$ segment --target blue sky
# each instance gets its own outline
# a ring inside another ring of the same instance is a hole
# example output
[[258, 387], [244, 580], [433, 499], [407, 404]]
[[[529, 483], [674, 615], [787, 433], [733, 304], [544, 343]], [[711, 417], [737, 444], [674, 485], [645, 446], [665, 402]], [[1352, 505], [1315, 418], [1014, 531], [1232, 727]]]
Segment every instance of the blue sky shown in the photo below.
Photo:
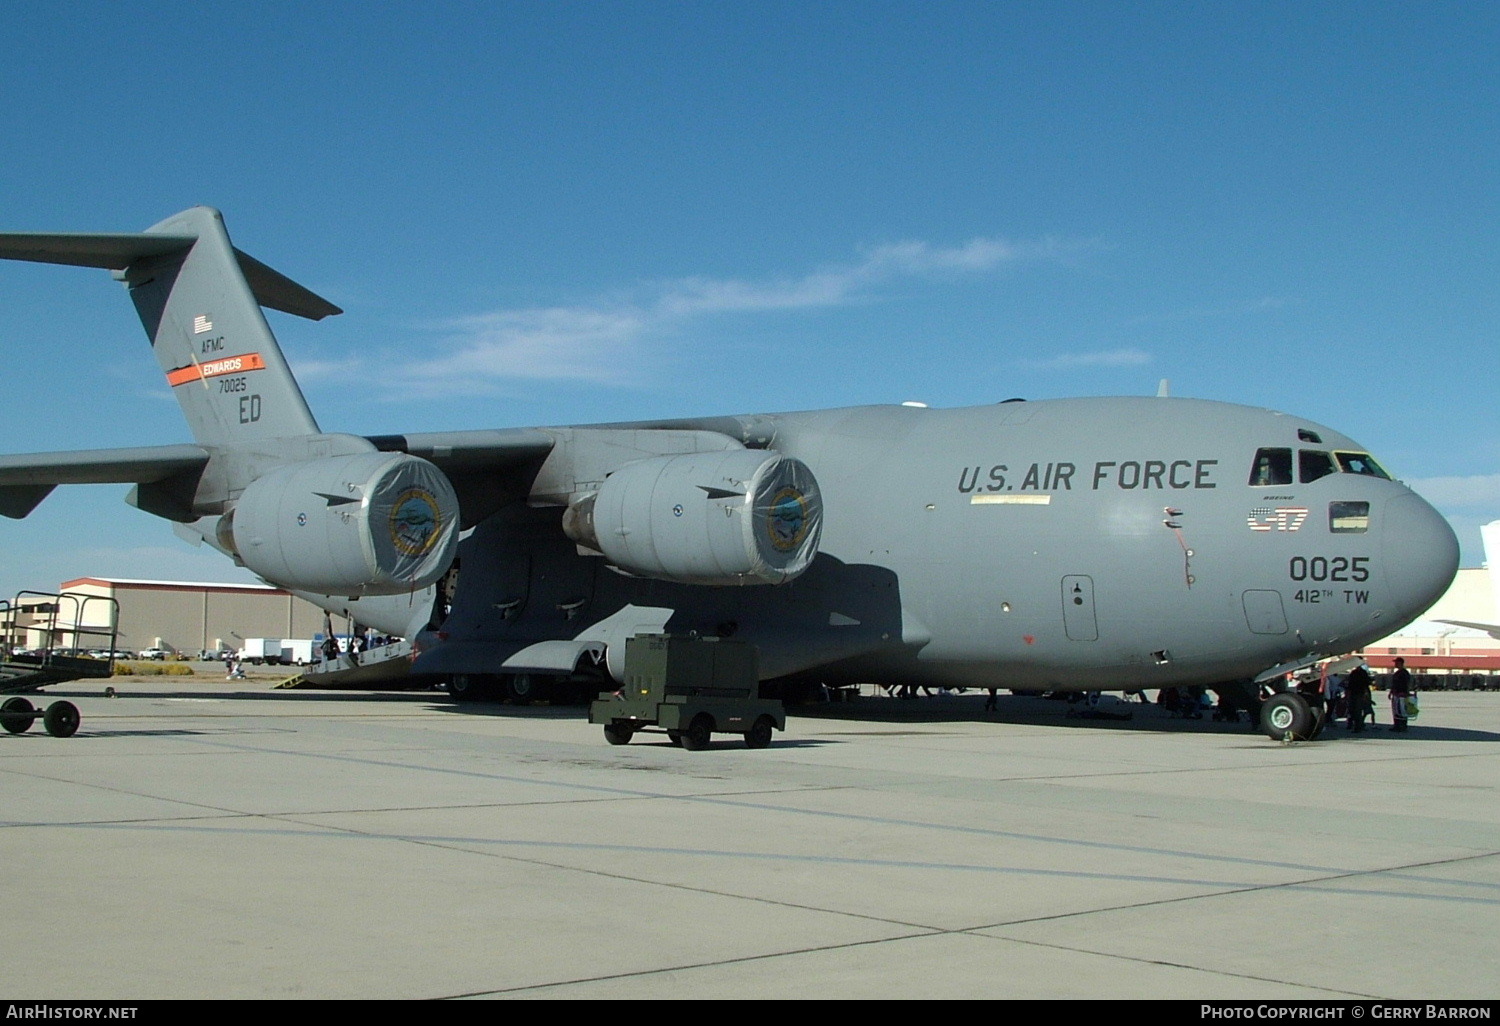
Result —
[[[1072, 395], [1150, 394], [1168, 377], [1173, 393], [1291, 410], [1353, 435], [1451, 517], [1471, 566], [1481, 560], [1477, 525], [1500, 516], [1500, 444], [1494, 368], [1500, 324], [1500, 6], [1477, 3], [594, 2], [37, 5], [0, 10], [0, 231], [136, 231], [195, 203], [222, 208], [235, 243], [348, 311], [320, 324], [269, 314], [324, 430], [375, 433], [550, 424], [921, 400], [940, 407]], [[0, 451], [178, 443], [189, 438], [123, 292], [105, 271], [0, 263]], [[221, 580], [250, 578], [123, 503], [124, 487], [59, 488], [27, 521], [0, 523], [0, 594], [88, 574]]]

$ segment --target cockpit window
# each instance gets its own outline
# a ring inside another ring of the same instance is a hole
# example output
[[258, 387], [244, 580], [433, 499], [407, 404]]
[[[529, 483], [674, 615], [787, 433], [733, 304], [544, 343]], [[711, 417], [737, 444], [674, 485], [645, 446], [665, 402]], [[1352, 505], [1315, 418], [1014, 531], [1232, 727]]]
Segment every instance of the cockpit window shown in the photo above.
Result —
[[1299, 476], [1302, 483], [1309, 483], [1337, 472], [1333, 459], [1328, 452], [1317, 450], [1305, 450], [1299, 450]]
[[1355, 474], [1374, 477], [1391, 481], [1390, 475], [1367, 453], [1349, 452], [1335, 452], [1335, 456], [1343, 473]]
[[1249, 485], [1259, 487], [1290, 484], [1292, 480], [1292, 450], [1288, 448], [1261, 448], [1256, 453], [1249, 479]]

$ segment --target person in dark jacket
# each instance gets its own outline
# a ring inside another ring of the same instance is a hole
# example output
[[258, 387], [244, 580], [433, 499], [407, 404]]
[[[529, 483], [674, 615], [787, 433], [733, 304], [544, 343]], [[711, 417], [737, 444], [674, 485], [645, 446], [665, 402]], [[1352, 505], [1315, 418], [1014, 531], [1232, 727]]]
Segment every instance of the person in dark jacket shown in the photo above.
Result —
[[1345, 689], [1348, 705], [1348, 729], [1355, 732], [1364, 731], [1366, 717], [1373, 719], [1373, 707], [1371, 697], [1372, 680], [1364, 665], [1354, 667], [1345, 680]]
[[1408, 728], [1407, 701], [1414, 691], [1411, 675], [1405, 666], [1405, 659], [1398, 657], [1395, 661], [1395, 671], [1392, 676], [1389, 687], [1389, 696], [1391, 704], [1393, 724], [1390, 730], [1394, 732], [1405, 732]]

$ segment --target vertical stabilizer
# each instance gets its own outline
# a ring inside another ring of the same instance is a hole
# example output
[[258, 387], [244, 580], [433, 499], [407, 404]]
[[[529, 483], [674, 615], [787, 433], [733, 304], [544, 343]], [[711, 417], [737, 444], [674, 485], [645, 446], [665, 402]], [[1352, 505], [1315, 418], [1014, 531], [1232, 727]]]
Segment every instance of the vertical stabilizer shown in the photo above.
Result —
[[259, 276], [274, 276], [270, 283], [299, 288], [269, 269], [237, 253], [230, 241], [219, 211], [198, 206], [153, 225], [143, 235], [192, 240], [190, 245], [156, 254], [136, 256], [116, 275], [126, 283], [161, 367], [199, 445], [220, 447], [316, 433], [319, 429], [261, 310], [261, 301], [246, 280], [244, 260]]

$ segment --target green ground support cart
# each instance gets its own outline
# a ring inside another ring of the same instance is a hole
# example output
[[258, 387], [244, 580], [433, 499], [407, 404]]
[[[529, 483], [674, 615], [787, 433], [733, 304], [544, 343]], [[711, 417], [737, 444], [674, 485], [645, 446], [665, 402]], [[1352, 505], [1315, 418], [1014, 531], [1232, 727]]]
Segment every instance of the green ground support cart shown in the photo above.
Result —
[[748, 748], [769, 747], [774, 730], [785, 730], [785, 713], [780, 701], [760, 699], [756, 650], [751, 644], [727, 639], [661, 635], [636, 635], [626, 640], [625, 682], [618, 691], [601, 693], [590, 707], [589, 723], [602, 724], [606, 738], [611, 744], [626, 745], [635, 733], [650, 726], [665, 730], [671, 742], [691, 751], [706, 749], [713, 733], [734, 733], [742, 735]]

